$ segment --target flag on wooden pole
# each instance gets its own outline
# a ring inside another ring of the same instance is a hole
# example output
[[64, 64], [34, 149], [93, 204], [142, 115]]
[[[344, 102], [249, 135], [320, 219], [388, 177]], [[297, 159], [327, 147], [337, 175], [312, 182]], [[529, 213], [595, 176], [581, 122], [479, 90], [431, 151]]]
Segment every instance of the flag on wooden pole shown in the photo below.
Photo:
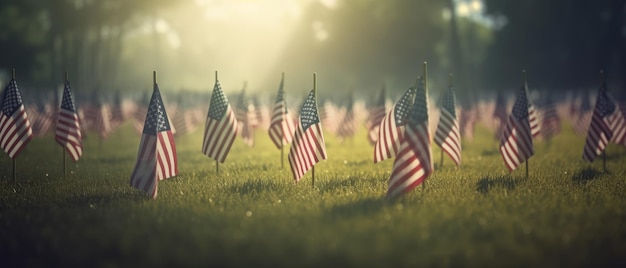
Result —
[[220, 82], [216, 79], [216, 80], [211, 99], [206, 121], [202, 149], [203, 154], [222, 163], [224, 162], [229, 152], [237, 133], [237, 119], [228, 101], [221, 88]]
[[597, 96], [596, 102], [588, 129], [588, 133], [586, 139], [583, 151], [583, 159], [588, 162], [593, 162], [597, 156], [598, 156], [605, 150], [606, 146], [613, 136], [613, 124], [615, 123], [618, 112], [614, 101], [608, 94], [605, 82], [603, 80]]
[[531, 128], [529, 120], [529, 106], [526, 92], [526, 86], [523, 86], [519, 91], [511, 113], [508, 117], [507, 123], [502, 133], [500, 145], [500, 151], [506, 166], [511, 171], [515, 170], [518, 166], [529, 158], [534, 154], [534, 149], [533, 145]]
[[428, 97], [427, 90], [424, 83], [424, 79], [420, 77], [416, 93], [415, 100], [408, 114], [403, 138], [397, 155], [394, 162], [392, 173], [388, 182], [387, 198], [394, 198], [410, 191], [420, 184], [432, 173], [433, 169], [432, 154], [430, 142], [430, 135], [428, 115]]
[[55, 135], [55, 139], [69, 154], [75, 162], [78, 161], [81, 156], [83, 151], [82, 144], [82, 137], [80, 127], [79, 120], [73, 100], [69, 81], [65, 81], [63, 94], [61, 103], [61, 107], [57, 121]]
[[294, 123], [292, 118], [288, 111], [285, 99], [284, 82], [284, 74], [279, 86], [277, 95], [272, 114], [271, 121], [268, 132], [271, 140], [275, 144], [278, 149], [282, 148], [283, 146], [292, 142], [295, 129]]
[[413, 104], [413, 100], [415, 95], [415, 88], [413, 87], [407, 89], [401, 98], [396, 102], [392, 108], [383, 119], [380, 124], [378, 138], [374, 147], [374, 163], [377, 163], [389, 158], [395, 157], [403, 138], [404, 126], [406, 123], [406, 119]]
[[311, 90], [304, 102], [300, 111], [300, 116], [297, 124], [293, 142], [288, 157], [294, 179], [297, 183], [306, 172], [312, 168], [317, 163], [323, 159], [327, 158], [325, 143], [318, 111], [315, 93], [315, 90]]
[[0, 147], [7, 153], [10, 158], [15, 159], [30, 141], [33, 135], [32, 129], [22, 101], [21, 95], [17, 86], [16, 80], [13, 78], [9, 83], [4, 91], [0, 112]]
[[138, 152], [137, 159], [130, 181], [131, 186], [144, 191], [153, 198], [157, 197], [158, 182], [178, 174], [176, 147], [168, 118], [156, 80], [156, 74], [155, 72], [154, 87], [153, 93], [148, 108], [141, 140]]
[[435, 141], [450, 158], [454, 161], [457, 166], [459, 166], [461, 161], [461, 140], [458, 120], [456, 114], [456, 99], [454, 90], [452, 85], [450, 85], [448, 90], [443, 97], [443, 101], [439, 121], [435, 135]]

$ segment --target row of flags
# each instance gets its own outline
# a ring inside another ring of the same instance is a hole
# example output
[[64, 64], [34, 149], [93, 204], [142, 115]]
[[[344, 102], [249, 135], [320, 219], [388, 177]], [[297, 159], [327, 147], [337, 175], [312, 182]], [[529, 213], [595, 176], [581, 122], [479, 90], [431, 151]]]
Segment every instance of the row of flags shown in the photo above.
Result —
[[[338, 124], [334, 131], [340, 140], [354, 136], [360, 119], [367, 130], [367, 138], [374, 148], [374, 164], [395, 157], [387, 194], [388, 198], [394, 198], [420, 185], [433, 171], [431, 141], [435, 141], [457, 166], [461, 165], [461, 138], [471, 139], [473, 127], [486, 110], [492, 109], [491, 126], [500, 142], [500, 150], [505, 164], [511, 172], [534, 155], [533, 140], [541, 136], [548, 140], [560, 132], [561, 116], [566, 112], [574, 123], [589, 118], [588, 131], [582, 159], [591, 162], [604, 150], [609, 141], [626, 146], [625, 108], [609, 96], [603, 81], [592, 113], [564, 107], [550, 102], [538, 111], [530, 100], [526, 82], [519, 90], [509, 115], [505, 99], [500, 94], [494, 103], [479, 105], [457, 105], [454, 88], [451, 84], [442, 96], [439, 108], [438, 122], [434, 122], [435, 136], [431, 138], [430, 108], [425, 76], [417, 78], [416, 85], [407, 89], [388, 112], [384, 88], [367, 108], [368, 116], [358, 116], [352, 97], [344, 109], [333, 108], [327, 103], [319, 110], [315, 89], [310, 91], [302, 104], [298, 118], [294, 120], [285, 100], [284, 75], [281, 80], [276, 98], [267, 127], [268, 135], [277, 148], [282, 150], [288, 144], [292, 143], [288, 158], [294, 179], [297, 183], [318, 162], [327, 158], [322, 128], [325, 118], [333, 118]], [[141, 126], [141, 140], [136, 164], [131, 177], [131, 186], [144, 190], [156, 199], [158, 182], [178, 174], [174, 137], [176, 130], [174, 122], [185, 121], [189, 122], [198, 121], [196, 113], [177, 113], [176, 120], [169, 118], [155, 78], [152, 96], [144, 109], [136, 108], [134, 116], [137, 123], [143, 115]], [[261, 126], [262, 114], [255, 107], [260, 107], [246, 101], [244, 87], [234, 110], [221, 88], [220, 82], [216, 79], [206, 118], [201, 152], [218, 163], [224, 163], [236, 136], [240, 136], [250, 146], [254, 145], [252, 131]], [[13, 78], [1, 94], [0, 146], [13, 160], [33, 137], [33, 131], [16, 83]], [[61, 145], [74, 161], [78, 161], [82, 154], [83, 122], [72, 98], [70, 84], [66, 80], [56, 120], [55, 140]], [[95, 105], [95, 120], [86, 121], [97, 127], [112, 129], [128, 118], [128, 112], [118, 108], [114, 113], [105, 105]], [[343, 110], [341, 118], [336, 114]]]

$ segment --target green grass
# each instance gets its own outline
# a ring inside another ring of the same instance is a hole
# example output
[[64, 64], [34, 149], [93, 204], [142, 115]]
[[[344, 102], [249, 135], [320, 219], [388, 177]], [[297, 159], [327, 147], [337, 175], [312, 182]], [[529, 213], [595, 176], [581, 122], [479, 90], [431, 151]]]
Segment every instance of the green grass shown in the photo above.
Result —
[[4, 267], [23, 266], [70, 266], [87, 267], [148, 266], [204, 266], [370, 267], [545, 266], [626, 266], [626, 149], [612, 145], [607, 150], [607, 173], [602, 172], [602, 160], [589, 165], [581, 159], [583, 138], [571, 134], [568, 127], [550, 143], [535, 142], [536, 153], [529, 161], [530, 177], [525, 181], [523, 166], [512, 174], [508, 173], [497, 150], [498, 143], [489, 131], [478, 127], [475, 141], [464, 143], [463, 166], [456, 170], [449, 159], [439, 168], [440, 149], [433, 148], [436, 172], [428, 179], [425, 192], [421, 187], [393, 202], [384, 199], [393, 160], [372, 164], [373, 148], [366, 144], [364, 129], [354, 139], [341, 143], [326, 134], [328, 159], [315, 166], [315, 187], [311, 186], [311, 171], [296, 186], [285, 158], [286, 168], [280, 169], [280, 151], [275, 149], [264, 131], [257, 130], [255, 148], [248, 148], [237, 139], [219, 175], [215, 175], [215, 162], [200, 153], [201, 131], [177, 138], [180, 176], [160, 182], [156, 201], [128, 185], [140, 141], [128, 124], [102, 143], [92, 134], [85, 141], [85, 154], [77, 164], [68, 164], [69, 176], [63, 179], [61, 165], [61, 150], [52, 136], [33, 140], [17, 160], [18, 178], [16, 185], [11, 182], [11, 162], [5, 154], [0, 159], [0, 253]]

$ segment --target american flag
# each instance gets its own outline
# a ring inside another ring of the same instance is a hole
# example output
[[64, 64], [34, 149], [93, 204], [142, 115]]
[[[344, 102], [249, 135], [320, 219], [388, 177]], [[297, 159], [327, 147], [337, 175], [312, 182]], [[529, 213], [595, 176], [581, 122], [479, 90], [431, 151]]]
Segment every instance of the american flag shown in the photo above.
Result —
[[278, 149], [282, 148], [283, 146], [292, 142], [295, 128], [293, 120], [291, 116], [288, 111], [285, 99], [284, 82], [284, 77], [280, 83], [277, 95], [272, 114], [271, 122], [269, 128], [268, 132], [271, 140], [275, 144]]
[[603, 82], [599, 90], [593, 114], [590, 122], [583, 152], [583, 159], [589, 162], [593, 162], [597, 156], [599, 156], [606, 147], [606, 146], [613, 136], [613, 125], [616, 121], [617, 111], [615, 103], [612, 98], [608, 95], [605, 83]]
[[337, 137], [342, 140], [350, 137], [354, 136], [355, 132], [356, 132], [357, 128], [356, 122], [354, 114], [353, 105], [354, 101], [352, 96], [350, 96], [347, 107], [346, 106], [346, 111], [338, 127], [337, 132]]
[[206, 121], [203, 141], [202, 152], [209, 157], [214, 159], [222, 163], [224, 162], [229, 152], [237, 133], [237, 119], [228, 101], [221, 88], [219, 81], [216, 80], [211, 99]]
[[474, 103], [474, 104], [468, 103], [470, 102], [466, 102], [461, 104], [461, 108], [459, 122], [460, 133], [463, 138], [470, 141], [473, 140], [474, 128], [478, 120], [478, 105]]
[[541, 125], [540, 120], [537, 115], [538, 114], [535, 110], [534, 106], [531, 101], [528, 97], [528, 89], [527, 82], [526, 84], [525, 82], [524, 87], [526, 91], [528, 106], [529, 122], [531, 129], [531, 133], [533, 138], [538, 136], [541, 132]]
[[76, 110], [71, 93], [70, 83], [66, 80], [64, 87], [63, 95], [61, 103], [61, 107], [56, 125], [55, 140], [65, 148], [65, 149], [70, 155], [74, 161], [78, 161], [82, 154], [83, 149], [82, 146], [82, 138], [78, 116]]
[[454, 161], [457, 166], [459, 166], [461, 161], [461, 142], [459, 124], [456, 114], [456, 102], [455, 93], [451, 84], [449, 90], [444, 94], [439, 121], [435, 135], [435, 143], [440, 146], [450, 157]]
[[404, 139], [402, 140], [398, 154], [394, 162], [392, 173], [389, 180], [388, 185], [387, 198], [394, 198], [410, 191], [423, 182], [433, 171], [432, 155], [430, 143], [430, 135], [428, 115], [428, 97], [423, 78], [419, 82], [416, 92], [416, 97], [411, 109], [408, 114], [406, 126], [404, 133]]
[[250, 147], [254, 146], [253, 125], [254, 124], [253, 119], [255, 115], [253, 111], [251, 111], [250, 106], [245, 94], [245, 89], [240, 93], [238, 102], [236, 108], [236, 116], [238, 123], [238, 131], [241, 135], [242, 139], [246, 145], [250, 146]]
[[525, 87], [522, 87], [519, 92], [512, 110], [512, 113], [508, 116], [508, 120], [506, 126], [503, 130], [500, 145], [500, 151], [506, 165], [510, 171], [514, 170], [523, 162], [530, 158], [534, 153], [531, 128], [529, 120], [529, 106]]
[[368, 131], [367, 137], [370, 144], [375, 145], [377, 140], [378, 140], [379, 136], [380, 125], [382, 121], [386, 114], [385, 104], [386, 100], [386, 89], [383, 87], [380, 92], [380, 94], [377, 99], [375, 99], [370, 108], [369, 111], [366, 123]]
[[502, 93], [498, 92], [496, 99], [495, 106], [493, 114], [493, 120], [496, 127], [495, 131], [495, 135], [496, 139], [501, 139], [505, 127], [505, 123], [507, 120], [507, 99]]
[[158, 85], [154, 82], [154, 90], [149, 104], [136, 162], [130, 181], [131, 186], [144, 191], [153, 198], [157, 197], [158, 181], [169, 178], [178, 174], [178, 170], [176, 148], [168, 117], [159, 90]]
[[378, 138], [374, 147], [374, 163], [380, 162], [388, 158], [395, 157], [401, 143], [403, 139], [404, 127], [406, 123], [406, 118], [410, 111], [415, 93], [415, 88], [410, 87], [394, 105], [388, 113], [383, 119], [380, 124]]
[[294, 136], [294, 141], [290, 149], [288, 157], [294, 179], [297, 183], [306, 172], [312, 168], [317, 163], [323, 159], [327, 158], [325, 143], [317, 107], [316, 98], [314, 90], [311, 90], [304, 102], [300, 111], [300, 115]]
[[12, 79], [4, 91], [0, 112], [0, 145], [10, 158], [15, 159], [32, 138], [33, 135], [29, 120], [22, 101], [15, 79]]

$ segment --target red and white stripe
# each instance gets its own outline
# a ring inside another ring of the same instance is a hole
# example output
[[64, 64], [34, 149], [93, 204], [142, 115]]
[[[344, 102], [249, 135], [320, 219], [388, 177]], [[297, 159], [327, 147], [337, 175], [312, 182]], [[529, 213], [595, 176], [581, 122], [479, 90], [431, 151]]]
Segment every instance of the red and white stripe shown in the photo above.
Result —
[[79, 121], [77, 114], [71, 111], [64, 109], [60, 109], [60, 111], [56, 127], [55, 135], [55, 139], [58, 143], [62, 145], [76, 163], [81, 156], [83, 151], [82, 144], [82, 138]]
[[173, 135], [170, 131], [161, 131], [155, 136], [147, 134], [143, 134], [141, 140], [135, 168], [131, 177], [131, 186], [144, 191], [154, 199], [157, 195], [158, 181], [169, 178], [178, 174], [176, 151]]
[[423, 182], [433, 171], [432, 154], [430, 143], [430, 134], [428, 120], [416, 126], [407, 125], [406, 130], [404, 135], [405, 139], [401, 142], [398, 154], [395, 159], [393, 169], [388, 184], [387, 198], [394, 198], [410, 191]]
[[450, 157], [458, 167], [461, 161], [461, 141], [458, 121], [456, 120], [456, 116], [452, 115], [447, 109], [441, 109], [440, 114], [439, 123], [435, 135], [435, 142], [441, 147], [444, 152], [450, 156]]
[[32, 138], [33, 134], [28, 117], [23, 104], [10, 116], [8, 116], [3, 113], [0, 113], [0, 145], [2, 148], [8, 155], [12, 159], [16, 158]]
[[509, 171], [515, 170], [518, 166], [529, 158], [534, 154], [534, 150], [530, 125], [528, 121], [524, 119], [520, 121], [516, 119], [513, 115], [510, 115], [504, 129], [500, 146], [500, 152]]
[[327, 158], [324, 137], [322, 131], [321, 123], [317, 123], [311, 126], [303, 133], [301, 123], [298, 123], [294, 137], [294, 141], [290, 149], [288, 158], [294, 179], [297, 183], [302, 178], [304, 174], [320, 161]]
[[224, 162], [229, 152], [237, 133], [237, 119], [229, 103], [226, 112], [226, 113], [221, 120], [217, 120], [207, 117], [204, 134], [202, 152], [209, 157], [214, 159], [222, 163]]
[[282, 148], [283, 146], [292, 142], [295, 129], [294, 123], [289, 113], [286, 112], [285, 101], [280, 101], [275, 104], [272, 114], [272, 117], [268, 132], [271, 140], [275, 144], [278, 149]]
[[395, 157], [398, 151], [403, 138], [404, 126], [397, 126], [395, 120], [395, 104], [394, 106], [383, 119], [380, 124], [378, 138], [374, 147], [374, 163], [377, 163], [389, 158]]

